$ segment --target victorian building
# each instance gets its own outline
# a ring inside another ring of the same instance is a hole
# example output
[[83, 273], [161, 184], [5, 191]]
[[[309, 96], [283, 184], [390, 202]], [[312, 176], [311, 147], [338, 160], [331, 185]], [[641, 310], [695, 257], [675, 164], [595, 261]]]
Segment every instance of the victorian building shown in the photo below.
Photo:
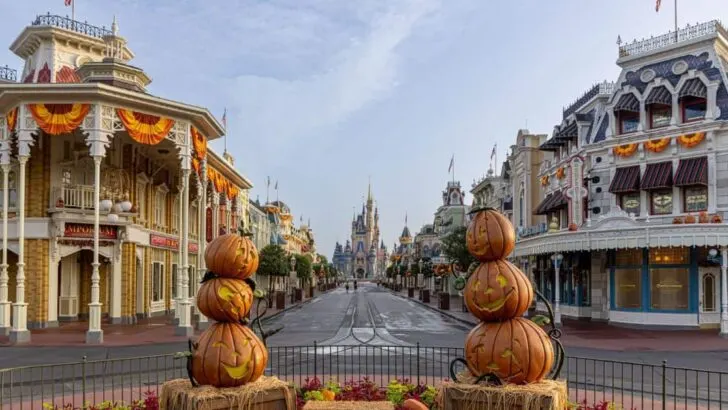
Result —
[[539, 148], [553, 157], [543, 163], [538, 173], [545, 195], [536, 205], [523, 205], [548, 220], [545, 227], [538, 221], [524, 222], [526, 235], [520, 235], [513, 257], [532, 268], [537, 288], [553, 301], [558, 315], [642, 326], [721, 327], [721, 334], [728, 334], [728, 297], [726, 290], [728, 259], [728, 226], [722, 222], [728, 210], [728, 42], [728, 33], [718, 21], [712, 21], [646, 40], [620, 45], [617, 63], [622, 70], [615, 83], [597, 84], [564, 111], [561, 122]]
[[[488, 170], [487, 175], [472, 184], [470, 191], [473, 197], [473, 203], [479, 206], [483, 206], [496, 209], [507, 216], [513, 222], [513, 198], [511, 178], [511, 170], [510, 165], [513, 160], [513, 154], [511, 154], [507, 160], [502, 163], [500, 173], [496, 174], [492, 167]], [[511, 149], [515, 152], [515, 146]]]
[[[203, 255], [206, 243], [222, 233], [236, 229], [240, 220], [247, 220], [249, 180], [235, 170], [232, 156], [219, 156], [207, 148], [208, 141], [221, 137], [225, 130], [207, 109], [154, 96], [146, 91], [151, 80], [143, 70], [130, 64], [134, 55], [118, 32], [116, 22], [107, 30], [57, 16], [44, 15], [23, 30], [9, 48], [24, 61], [20, 84], [5, 73], [0, 84], [0, 165], [2, 172], [2, 263], [0, 271], [0, 331], [17, 344], [30, 341], [30, 329], [57, 326], [62, 321], [88, 320], [87, 343], [103, 343], [102, 323], [134, 323], [140, 318], [175, 312], [179, 334], [192, 334], [194, 297], [205, 266]], [[200, 315], [199, 324], [207, 321]]]

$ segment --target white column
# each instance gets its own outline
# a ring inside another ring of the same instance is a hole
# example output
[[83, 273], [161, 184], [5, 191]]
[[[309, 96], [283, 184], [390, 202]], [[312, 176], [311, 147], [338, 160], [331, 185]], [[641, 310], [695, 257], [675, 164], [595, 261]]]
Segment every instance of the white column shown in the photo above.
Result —
[[114, 251], [113, 263], [110, 270], [111, 272], [107, 269], [107, 274], [111, 274], [110, 310], [109, 311], [112, 324], [122, 324], [122, 320], [126, 320], [126, 318], [122, 319], [121, 308], [122, 270], [122, 242]]
[[[182, 251], [181, 253], [182, 265], [178, 270], [178, 277], [181, 283], [180, 290], [178, 297], [177, 308], [180, 310], [179, 315], [179, 323], [176, 332], [179, 335], [191, 336], [195, 333], [191, 325], [191, 305], [190, 300], [187, 296], [189, 287], [188, 265], [189, 231], [189, 207], [185, 205], [182, 209]], [[181, 202], [185, 204], [189, 204], [189, 180], [190, 176], [189, 161], [189, 157], [183, 159], [182, 179], [183, 183], [183, 188]]]
[[[16, 301], [13, 305], [13, 321], [10, 333], [10, 339], [12, 344], [20, 344], [30, 342], [30, 333], [27, 327], [27, 304], [25, 300], [24, 243], [25, 219], [25, 177], [26, 165], [30, 155], [30, 145], [27, 145], [24, 150], [21, 143], [21, 151], [18, 156], [19, 166], [18, 191], [18, 201], [17, 205], [18, 211], [17, 223], [18, 241], [18, 258], [16, 278]], [[32, 141], [32, 136], [27, 135]]]
[[560, 267], [562, 260], [558, 260], [554, 254], [553, 260], [555, 269], [554, 292], [554, 326], [561, 326], [560, 300], [560, 290], [561, 292], [560, 283]]
[[99, 211], [101, 176], [101, 163], [104, 155], [93, 155], [98, 153], [92, 153], [94, 165], [94, 226], [93, 249], [92, 275], [91, 278], [91, 301], [89, 304], [89, 326], [86, 335], [86, 344], [103, 344], [103, 331], [101, 328], [101, 303], [100, 303], [99, 242], [100, 209]]
[[2, 168], [3, 180], [2, 240], [2, 262], [0, 265], [0, 336], [7, 336], [10, 330], [11, 325], [10, 318], [10, 302], [8, 299], [8, 283], [9, 279], [8, 274], [7, 251], [8, 245], [8, 210], [9, 192], [8, 188], [10, 167], [9, 162], [9, 143], [5, 140], [0, 143], [0, 163]]
[[178, 242], [178, 251], [177, 274], [176, 283], [172, 285], [176, 287], [176, 298], [172, 301], [175, 310], [174, 317], [176, 323], [179, 324], [180, 305], [180, 301], [182, 297], [182, 287], [181, 270], [184, 265], [183, 256], [183, 206], [187, 203], [183, 201], [183, 194], [182, 192], [184, 188], [181, 182], [178, 188], [179, 194], [178, 201], [178, 233], [179, 237]]
[[721, 267], [721, 309], [720, 332], [721, 337], [728, 337], [728, 265], [728, 247], [723, 246], [721, 249], [722, 262]]
[[[198, 265], [199, 267], [198, 280], [202, 280], [206, 273], [205, 253], [207, 240], [206, 229], [207, 231], [207, 208], [208, 204], [207, 193], [208, 182], [207, 175], [207, 167], [206, 160], [203, 160], [201, 164], [201, 172], [202, 178], [201, 199], [199, 209], [201, 213], [200, 224], [200, 234], [198, 250]], [[209, 327], [209, 323], [208, 318], [199, 312], [197, 327], [199, 330], [203, 330]], [[197, 285], [199, 291], [199, 282]]]

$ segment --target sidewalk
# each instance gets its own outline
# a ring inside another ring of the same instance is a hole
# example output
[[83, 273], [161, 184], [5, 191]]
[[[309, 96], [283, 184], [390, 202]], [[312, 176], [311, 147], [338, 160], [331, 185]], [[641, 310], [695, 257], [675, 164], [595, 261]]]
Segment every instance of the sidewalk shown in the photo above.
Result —
[[[653, 351], [676, 352], [688, 351], [695, 352], [721, 351], [728, 350], [728, 339], [721, 338], [716, 329], [700, 330], [647, 330], [613, 326], [605, 323], [565, 319], [561, 328], [563, 334], [561, 340], [564, 345], [568, 347], [597, 349], [615, 351]], [[395, 295], [427, 307], [460, 322], [470, 326], [477, 326], [478, 320], [468, 312], [462, 312], [462, 298], [458, 296], [450, 296], [450, 310], [445, 311], [438, 308], [439, 299], [435, 296], [431, 296], [430, 303], [426, 304], [418, 300], [418, 292], [415, 290], [415, 297], [410, 299], [407, 295], [407, 289], [400, 292], [391, 292]]]
[[[107, 322], [102, 322], [102, 328], [104, 332], [104, 346], [127, 346], [151, 344], [180, 343], [186, 343], [189, 338], [175, 335], [174, 315], [165, 315], [156, 317], [141, 319], [134, 325], [111, 324]], [[74, 322], [62, 323], [56, 328], [32, 329], [31, 343], [22, 346], [32, 347], [45, 346], [86, 346], [85, 334], [89, 324], [85, 321], [76, 321]], [[270, 319], [284, 312], [301, 306], [313, 300], [323, 293], [316, 289], [313, 298], [304, 298], [302, 302], [290, 305], [290, 297], [287, 297], [285, 309], [275, 309], [275, 305], [267, 310], [264, 319]], [[0, 348], [4, 346], [11, 346], [8, 336], [0, 336]], [[202, 332], [196, 330], [194, 335], [198, 335]], [[193, 326], [195, 326], [197, 321], [193, 319]]]

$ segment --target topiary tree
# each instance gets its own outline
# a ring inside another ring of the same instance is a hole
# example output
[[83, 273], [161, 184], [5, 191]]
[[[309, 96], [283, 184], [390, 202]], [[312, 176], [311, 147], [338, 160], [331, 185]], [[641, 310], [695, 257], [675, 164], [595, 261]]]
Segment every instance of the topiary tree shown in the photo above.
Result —
[[295, 254], [296, 263], [295, 268], [297, 278], [301, 279], [301, 284], [306, 283], [310, 280], [312, 271], [312, 259], [309, 255]]
[[269, 290], [272, 289], [273, 281], [272, 279], [278, 277], [287, 277], [290, 273], [290, 262], [286, 251], [278, 245], [266, 245], [259, 253], [259, 265], [257, 273], [269, 277]]
[[443, 253], [450, 261], [452, 263], [459, 265], [461, 271], [465, 272], [476, 260], [468, 251], [466, 243], [466, 237], [467, 227], [462, 226], [455, 229], [448, 235], [442, 238]]

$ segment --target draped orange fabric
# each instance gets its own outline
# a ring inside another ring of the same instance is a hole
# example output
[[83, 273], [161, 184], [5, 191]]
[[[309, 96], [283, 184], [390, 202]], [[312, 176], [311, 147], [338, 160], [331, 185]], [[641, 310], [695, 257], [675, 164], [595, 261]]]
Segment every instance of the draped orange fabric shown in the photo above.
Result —
[[18, 112], [18, 107], [17, 107], [8, 112], [8, 113], [6, 117], [6, 123], [8, 131], [11, 132], [14, 130], [17, 124]]
[[174, 125], [175, 121], [171, 119], [124, 109], [117, 109], [117, 114], [122, 123], [132, 139], [142, 144], [149, 145], [155, 145], [161, 142], [168, 134], [171, 129]]
[[191, 131], [193, 146], [196, 156], [201, 161], [205, 159], [207, 151], [207, 140], [195, 127], [191, 127]]
[[193, 157], [191, 159], [191, 165], [194, 171], [198, 174], [200, 174], [201, 169], [200, 165], [201, 166], [200, 162], [197, 158]]
[[74, 104], [28, 104], [27, 106], [36, 122], [41, 129], [48, 134], [53, 135], [58, 135], [68, 133], [76, 129], [83, 121], [90, 109], [90, 104], [72, 103]]

